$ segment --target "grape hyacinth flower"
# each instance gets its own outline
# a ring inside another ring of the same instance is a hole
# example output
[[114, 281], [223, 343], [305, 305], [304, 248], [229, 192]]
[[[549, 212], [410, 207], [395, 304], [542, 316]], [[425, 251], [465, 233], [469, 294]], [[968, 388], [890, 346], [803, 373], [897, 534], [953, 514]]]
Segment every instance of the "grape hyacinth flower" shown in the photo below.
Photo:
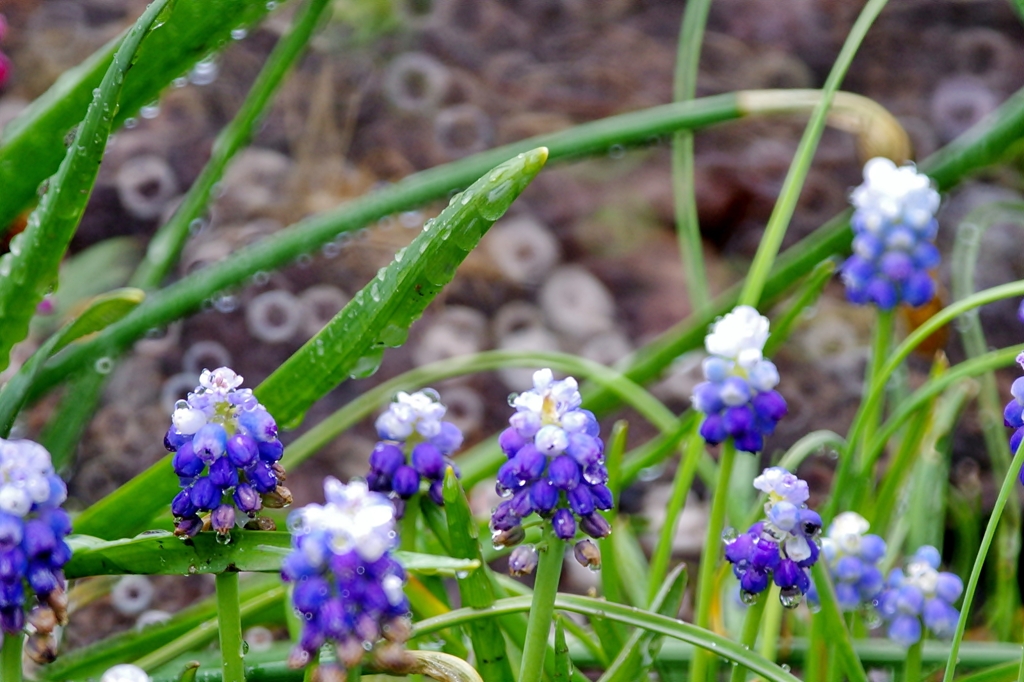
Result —
[[[599, 425], [592, 412], [579, 408], [582, 402], [576, 380], [571, 377], [556, 381], [550, 369], [541, 369], [533, 375], [533, 389], [511, 397], [510, 402], [517, 410], [509, 419], [510, 426], [499, 435], [499, 443], [508, 460], [498, 470], [496, 490], [504, 498], [494, 511], [490, 525], [496, 547], [516, 544], [523, 539], [522, 520], [535, 513], [549, 521], [557, 538], [567, 541], [574, 540], [578, 530], [593, 538], [604, 538], [611, 532], [610, 525], [597, 510], [611, 510], [614, 504], [610, 489], [606, 485], [608, 476], [603, 457], [604, 444], [599, 435]], [[597, 548], [588, 540], [582, 539], [573, 553], [582, 564], [595, 569], [600, 563]], [[514, 565], [511, 570], [522, 573], [533, 569], [527, 562], [528, 570]]]
[[[872, 605], [884, 587], [885, 581], [879, 566], [886, 550], [886, 543], [879, 535], [867, 534], [869, 527], [868, 521], [855, 512], [845, 512], [838, 515], [830, 525], [821, 543], [821, 553], [832, 577], [839, 606], [844, 611], [852, 611]], [[807, 597], [813, 603], [817, 603], [817, 593], [813, 586]]]
[[[231, 529], [246, 516], [252, 520], [245, 527], [257, 529], [273, 529], [273, 523], [268, 518], [256, 518], [262, 507], [284, 507], [291, 503], [291, 493], [282, 483], [287, 476], [279, 461], [283, 454], [283, 444], [278, 440], [275, 420], [257, 400], [250, 389], [240, 389], [243, 378], [225, 366], [212, 371], [204, 370], [200, 377], [200, 385], [184, 400], [178, 401], [172, 414], [172, 424], [165, 437], [165, 448], [175, 453], [171, 464], [179, 478], [182, 489], [170, 504], [176, 520], [175, 535], [192, 537], [209, 525], [218, 533], [218, 539], [228, 540]], [[204, 511], [210, 514], [205, 521], [199, 517]]]
[[938, 224], [934, 217], [941, 201], [928, 176], [917, 172], [913, 165], [898, 167], [890, 160], [879, 157], [867, 162], [863, 170], [864, 182], [851, 193], [851, 201], [855, 208], [851, 223], [854, 234], [853, 255], [843, 264], [842, 273], [848, 300], [858, 305], [873, 304], [883, 311], [891, 310], [901, 302], [917, 308], [933, 299], [935, 286], [929, 271], [939, 265], [940, 255], [934, 244]]
[[763, 357], [763, 347], [769, 335], [769, 320], [750, 306], [739, 306], [714, 323], [705, 340], [705, 347], [710, 356], [703, 361], [704, 381], [694, 388], [692, 402], [695, 409], [706, 414], [699, 431], [706, 442], [713, 445], [733, 437], [737, 450], [754, 453], [763, 449], [764, 438], [774, 432], [776, 425], [787, 412], [786, 400], [774, 389], [779, 382], [779, 374], [775, 364]]
[[71, 521], [61, 506], [67, 496], [66, 485], [55, 472], [47, 449], [33, 441], [0, 439], [0, 629], [8, 636], [22, 632], [26, 622], [24, 609], [29, 592], [34, 592], [38, 601], [27, 618], [34, 630], [25, 650], [39, 663], [52, 662], [56, 651], [55, 626], [67, 624], [67, 601], [63, 568], [71, 557], [71, 550], [64, 538], [71, 532]]
[[922, 634], [922, 622], [934, 636], [942, 638], [950, 637], [955, 630], [959, 617], [959, 612], [953, 605], [959, 598], [963, 590], [963, 581], [956, 574], [938, 571], [941, 559], [937, 548], [925, 545], [919, 548], [908, 562], [905, 569], [893, 569], [886, 582], [886, 588], [878, 598], [877, 610], [888, 624], [888, 636], [901, 645], [908, 648], [920, 641]]
[[452, 422], [442, 421], [447, 409], [440, 401], [437, 392], [430, 388], [413, 393], [399, 392], [395, 399], [377, 419], [375, 425], [380, 439], [370, 456], [370, 470], [367, 480], [370, 490], [383, 493], [390, 493], [404, 502], [395, 500], [399, 518], [403, 515], [405, 501], [420, 491], [421, 480], [427, 481], [430, 500], [443, 507], [442, 487], [445, 469], [451, 465], [458, 476], [458, 470], [448, 457], [462, 445], [463, 437], [461, 432]]
[[766, 519], [756, 523], [745, 533], [737, 535], [730, 531], [726, 532], [725, 557], [733, 566], [733, 572], [740, 581], [741, 593], [744, 602], [751, 603], [774, 581], [781, 589], [779, 601], [788, 608], [795, 608], [812, 586], [808, 571], [818, 559], [819, 551], [815, 539], [821, 528], [821, 517], [805, 505], [809, 495], [807, 483], [779, 466], [765, 469], [754, 481], [755, 488], [769, 496], [764, 506]]
[[[1004, 410], [1004, 425], [1015, 430], [1009, 441], [1011, 452], [1015, 454], [1019, 448], [1024, 437], [1024, 377], [1019, 377], [1012, 383], [1011, 390], [1012, 400], [1007, 403]], [[1024, 351], [1016, 357], [1016, 361], [1024, 370]], [[1024, 468], [1018, 476], [1024, 485]]]
[[334, 643], [339, 663], [349, 668], [359, 665], [365, 652], [371, 650], [382, 638], [401, 645], [410, 635], [409, 604], [403, 590], [405, 571], [390, 553], [397, 543], [394, 507], [386, 496], [369, 490], [364, 482], [356, 480], [346, 485], [329, 476], [324, 483], [326, 505], [310, 504], [292, 513], [288, 520], [293, 550], [282, 563], [282, 579], [293, 584], [292, 605], [304, 618], [300, 640], [289, 658], [289, 665], [295, 668], [305, 666], [326, 642]]

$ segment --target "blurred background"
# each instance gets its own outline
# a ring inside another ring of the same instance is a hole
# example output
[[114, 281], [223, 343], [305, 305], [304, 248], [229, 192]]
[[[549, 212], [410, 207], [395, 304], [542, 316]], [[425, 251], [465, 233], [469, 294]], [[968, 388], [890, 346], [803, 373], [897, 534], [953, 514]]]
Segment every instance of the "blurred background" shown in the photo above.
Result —
[[[673, 0], [337, 0], [332, 18], [282, 89], [252, 144], [231, 166], [206, 217], [196, 223], [176, 276], [194, 271], [293, 222], [413, 173], [493, 146], [670, 101], [682, 2]], [[453, 283], [418, 323], [404, 347], [389, 351], [375, 376], [345, 383], [307, 414], [307, 427], [382, 380], [431, 361], [492, 348], [563, 350], [611, 365], [689, 313], [675, 234], [668, 140], [651, 140], [649, 147], [546, 169], [466, 261]], [[204, 311], [141, 342], [123, 361], [98, 363], [95, 370], [112, 376], [70, 471], [72, 506], [89, 505], [164, 455], [161, 439], [173, 403], [193, 388], [203, 367], [232, 366], [254, 387], [324, 324], [444, 205], [394, 216], [209, 302]], [[232, 116], [295, 8], [288, 1], [258, 27], [237, 29], [227, 49], [200, 62], [118, 132], [110, 145], [55, 302], [57, 313], [36, 325], [33, 339], [15, 351], [22, 360], [81, 298], [125, 283], [155, 227], [165, 221], [208, 159], [214, 136]], [[1004, 0], [893, 0], [868, 35], [843, 87], [879, 101], [906, 127], [920, 160], [979, 121], [1024, 83], [1024, 28]], [[744, 89], [820, 87], [861, 5], [844, 0], [716, 0], [700, 62], [699, 96]], [[758, 243], [805, 123], [801, 118], [776, 117], [728, 124], [697, 133], [697, 191], [710, 287], [716, 293], [742, 277]], [[815, 428], [845, 432], [860, 398], [872, 313], [846, 305], [835, 281], [776, 358], [791, 412], [769, 442], [766, 458]], [[0, 127], [80, 61], [131, 25], [146, 4], [137, 0], [2, 0], [8, 27], [0, 45], [10, 67], [0, 94]], [[863, 165], [851, 135], [829, 129], [821, 144], [785, 243], [791, 245], [843, 209]], [[508, 394], [529, 387], [530, 370], [509, 370], [457, 379], [436, 387], [471, 444], [504, 427]], [[323, 474], [347, 478], [364, 473], [375, 436], [370, 421], [338, 438], [288, 480], [298, 506], [317, 499]], [[1021, 200], [1020, 153], [1011, 149], [1013, 162], [973, 178], [944, 199], [939, 242], [947, 258], [957, 224], [979, 204]], [[952, 483], [984, 508], [995, 498], [974, 416], [970, 416], [952, 441]], [[140, 608], [99, 610], [86, 632], [71, 630], [72, 643], [133, 624], [142, 611], [173, 610], [207, 588], [195, 581], [159, 580], [160, 591]], [[1019, 225], [1010, 223], [989, 229], [982, 243], [978, 288], [1024, 277]], [[622, 497], [623, 511], [659, 528], [674, 464], [650, 472]], [[688, 407], [701, 356], [684, 356], [652, 391], [678, 412]], [[1024, 332], [1012, 301], [982, 311], [989, 342], [999, 347], [1021, 342]], [[676, 548], [683, 558], [699, 554], [705, 513], [697, 488], [682, 521]], [[53, 396], [35, 407], [18, 427], [23, 435], [36, 435], [57, 402]], [[805, 464], [802, 475], [824, 491], [834, 462], [826, 455]], [[630, 417], [632, 443], [654, 434], [643, 420], [621, 411], [611, 417]], [[955, 332], [936, 342], [955, 360], [963, 357]], [[930, 355], [911, 362], [910, 384], [927, 376]], [[486, 491], [477, 491], [481, 510], [489, 504]], [[948, 264], [941, 296], [948, 298]]]

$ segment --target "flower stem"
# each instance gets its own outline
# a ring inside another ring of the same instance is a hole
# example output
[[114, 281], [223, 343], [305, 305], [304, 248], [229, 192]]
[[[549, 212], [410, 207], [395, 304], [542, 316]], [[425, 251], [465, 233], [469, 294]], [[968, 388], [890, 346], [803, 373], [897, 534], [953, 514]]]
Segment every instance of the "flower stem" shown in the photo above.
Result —
[[[768, 599], [768, 591], [758, 594], [753, 604], [749, 605], [745, 618], [740, 642], [748, 649], [752, 650], [756, 643], [761, 621]], [[747, 669], [741, 665], [734, 665], [730, 677], [730, 682], [744, 682], [747, 675]]]
[[0, 653], [0, 679], [4, 682], [20, 682], [22, 679], [22, 658], [23, 634], [20, 632], [13, 635], [5, 633], [3, 637], [3, 647]]
[[[707, 629], [710, 624], [711, 607], [715, 597], [715, 571], [719, 557], [722, 530], [724, 525], [729, 486], [736, 452], [733, 442], [729, 439], [723, 443], [720, 456], [719, 469], [699, 572], [697, 588], [697, 626]], [[690, 678], [693, 682], [700, 682], [706, 678], [710, 654], [703, 650], [697, 650], [691, 663]]]
[[218, 622], [223, 674], [223, 682], [245, 682], [239, 596], [238, 572], [229, 571], [216, 575], [216, 594], [218, 610]]
[[924, 639], [923, 636], [918, 642], [911, 646], [907, 653], [903, 668], [904, 672], [903, 678], [904, 682], [918, 682], [921, 676], [922, 652]]
[[544, 656], [547, 649], [548, 638], [553, 620], [554, 604], [561, 574], [564, 555], [564, 543], [555, 536], [553, 531], [548, 524], [544, 531], [546, 543], [540, 550], [540, 554], [520, 669], [519, 682], [538, 682], [542, 679]]
[[958, 623], [951, 642], [949, 654], [942, 682], [951, 682], [959, 656], [959, 650], [966, 626], [975, 591], [977, 587], [986, 556], [991, 545], [1005, 506], [1010, 495], [1012, 493], [1024, 460], [1024, 442], [1018, 449], [1007, 473], [987, 525], [963, 598]]

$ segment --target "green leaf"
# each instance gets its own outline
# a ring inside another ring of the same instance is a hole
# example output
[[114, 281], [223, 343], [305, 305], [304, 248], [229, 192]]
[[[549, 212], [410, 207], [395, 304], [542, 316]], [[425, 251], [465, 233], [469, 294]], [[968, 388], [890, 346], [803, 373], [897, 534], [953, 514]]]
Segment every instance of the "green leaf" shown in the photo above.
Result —
[[812, 627], [821, 628], [826, 634], [827, 641], [834, 646], [840, 663], [844, 669], [848, 678], [853, 682], [868, 682], [868, 678], [861, 662], [853, 648], [853, 640], [840, 612], [830, 576], [823, 563], [817, 563], [812, 568], [812, 575], [819, 597], [821, 609], [812, 615]]
[[[800, 682], [791, 673], [731, 639], [670, 617], [593, 598], [573, 595], [559, 594], [555, 602], [555, 609], [611, 620], [685, 642], [709, 651], [729, 661], [742, 665], [771, 682]], [[532, 604], [532, 597], [515, 597], [498, 601], [489, 610], [460, 609], [413, 624], [414, 636], [422, 636], [442, 629], [464, 624], [476, 619], [529, 610]]]
[[[445, 473], [442, 492], [447, 520], [451, 554], [454, 557], [483, 563], [478, 536], [478, 527], [472, 515], [467, 497], [452, 469], [448, 467]], [[478, 670], [488, 682], [506, 680], [511, 682], [514, 678], [506, 649], [505, 642], [496, 619], [469, 623], [469, 631]], [[458, 584], [462, 604], [474, 608], [487, 608], [495, 602], [494, 590], [486, 571], [475, 571], [466, 575], [459, 575]]]
[[[74, 552], [65, 570], [68, 579], [100, 575], [142, 574], [147, 575], [189, 575], [230, 571], [279, 572], [282, 560], [291, 549], [291, 534], [286, 532], [236, 530], [232, 532], [230, 544], [220, 544], [215, 533], [205, 532], [185, 541], [166, 531], [152, 531], [131, 539], [109, 541], [77, 534], [69, 537], [68, 542]], [[410, 572], [428, 575], [441, 574], [446, 575], [474, 571], [480, 566], [480, 560], [469, 560], [409, 552], [397, 552], [393, 555]]]
[[[17, 119], [6, 126], [0, 139], [0, 187], [5, 188], [0, 203], [0, 226], [6, 226], [35, 199], [37, 186], [55, 171], [66, 153], [63, 141], [67, 132], [80, 122], [84, 111], [112, 60], [119, 41], [114, 41], [98, 51], [77, 67], [64, 73], [52, 87], [28, 107]], [[233, 29], [249, 26], [259, 21], [267, 12], [267, 0], [175, 0], [171, 10], [160, 15], [153, 24], [158, 27], [138, 52], [134, 65], [126, 74], [118, 108], [112, 117], [115, 125], [136, 114], [141, 107], [158, 99], [161, 90], [174, 79], [185, 74], [192, 65], [228, 42]]]
[[254, 392], [270, 413], [286, 428], [296, 427], [310, 406], [347, 378], [361, 378], [373, 374], [380, 364], [385, 348], [399, 346], [405, 342], [410, 325], [453, 277], [458, 266], [488, 230], [540, 171], [549, 156], [544, 147], [521, 154], [498, 166], [463, 192], [454, 196], [445, 210], [435, 219], [427, 221], [421, 234], [395, 256], [395, 260], [355, 296], [339, 314], [263, 382]]
[[86, 114], [55, 175], [47, 181], [49, 185], [38, 208], [30, 216], [25, 230], [11, 240], [10, 253], [0, 256], [0, 327], [5, 331], [0, 337], [0, 371], [8, 366], [11, 348], [26, 336], [31, 318], [49, 288], [56, 283], [59, 265], [82, 216], [96, 178], [118, 104], [125, 75], [131, 67], [139, 47], [169, 0], [156, 0], [141, 16], [118, 49], [98, 88], [94, 93]]
[[0, 435], [7, 436], [19, 411], [24, 403], [32, 383], [47, 359], [72, 342], [100, 330], [122, 318], [143, 301], [145, 294], [140, 289], [124, 288], [95, 297], [81, 314], [48, 339], [3, 387], [0, 391]]

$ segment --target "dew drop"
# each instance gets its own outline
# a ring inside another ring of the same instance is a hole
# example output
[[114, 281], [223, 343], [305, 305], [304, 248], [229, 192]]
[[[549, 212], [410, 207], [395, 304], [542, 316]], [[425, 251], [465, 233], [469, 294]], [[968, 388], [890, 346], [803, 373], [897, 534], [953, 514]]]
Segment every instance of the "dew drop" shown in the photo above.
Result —
[[141, 107], [139, 113], [142, 118], [147, 119], [154, 119], [160, 114], [160, 106], [158, 101], [154, 101]]
[[470, 572], [466, 571], [457, 571], [455, 575], [459, 579], [464, 579], [468, 577]]
[[608, 156], [613, 159], [620, 159], [624, 157], [626, 153], [626, 150], [624, 146], [620, 144], [616, 144], [609, 147], [608, 152]]
[[383, 358], [383, 349], [373, 349], [355, 363], [350, 375], [352, 379], [360, 379], [369, 377], [376, 373], [379, 368]]
[[740, 595], [741, 600], [744, 604], [748, 605], [752, 605], [756, 602], [758, 598], [758, 594], [744, 590], [741, 590]]
[[218, 311], [225, 314], [233, 312], [238, 309], [239, 303], [239, 297], [233, 294], [222, 294], [214, 298], [214, 308]]
[[248, 34], [248, 30], [243, 27], [238, 27], [240, 28], [233, 29], [230, 34], [232, 39], [237, 41], [245, 38]]
[[95, 360], [94, 367], [95, 371], [100, 374], [108, 374], [113, 369], [114, 361], [109, 357], [102, 357]]

